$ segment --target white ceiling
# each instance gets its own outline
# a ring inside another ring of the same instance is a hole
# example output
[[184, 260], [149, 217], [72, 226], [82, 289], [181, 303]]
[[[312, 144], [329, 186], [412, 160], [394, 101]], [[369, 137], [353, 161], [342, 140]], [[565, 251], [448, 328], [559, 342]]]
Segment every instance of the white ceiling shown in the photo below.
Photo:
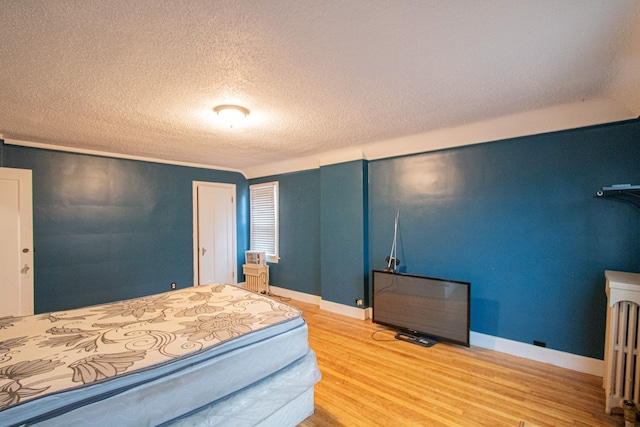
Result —
[[[640, 0], [487, 0], [483, 1], [389, 0], [201, 0], [0, 0], [0, 131], [7, 143], [109, 153], [131, 157], [235, 169], [252, 176], [300, 168], [292, 164], [317, 165], [339, 159], [382, 157], [638, 117], [640, 113]], [[252, 111], [244, 126], [231, 129], [220, 124], [211, 109], [218, 104], [239, 104]]]

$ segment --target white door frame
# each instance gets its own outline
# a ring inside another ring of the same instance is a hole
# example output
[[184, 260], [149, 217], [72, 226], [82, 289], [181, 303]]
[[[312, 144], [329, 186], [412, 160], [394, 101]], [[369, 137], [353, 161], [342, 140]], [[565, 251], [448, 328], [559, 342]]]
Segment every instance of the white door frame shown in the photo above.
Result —
[[[199, 244], [198, 221], [198, 187], [204, 186], [215, 187], [220, 187], [232, 190], [234, 201], [236, 197], [236, 184], [231, 184], [214, 182], [192, 181], [192, 199], [193, 221], [193, 268], [194, 273], [193, 286], [199, 286]], [[237, 256], [236, 252], [237, 228], [236, 223], [237, 211], [234, 209], [232, 217], [232, 250], [233, 252], [232, 257], [236, 260], [233, 264], [233, 276], [236, 282], [238, 277], [237, 273]]]
[[32, 173], [32, 170], [0, 167], [0, 178], [18, 182], [18, 197], [20, 229], [19, 233], [20, 247], [15, 249], [20, 251], [19, 258], [19, 265], [15, 267], [20, 269], [19, 276], [19, 290], [20, 300], [19, 315], [30, 315], [34, 314], [34, 300], [33, 227]]

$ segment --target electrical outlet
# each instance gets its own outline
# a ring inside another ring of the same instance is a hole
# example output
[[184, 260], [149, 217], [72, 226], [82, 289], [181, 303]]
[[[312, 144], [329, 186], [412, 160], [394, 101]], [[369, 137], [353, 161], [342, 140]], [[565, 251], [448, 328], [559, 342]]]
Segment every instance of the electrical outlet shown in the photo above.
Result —
[[176, 288], [176, 282], [172, 282], [170, 286], [171, 290], [175, 290]]
[[363, 301], [364, 300], [358, 299], [355, 301], [357, 306], [363, 306]]

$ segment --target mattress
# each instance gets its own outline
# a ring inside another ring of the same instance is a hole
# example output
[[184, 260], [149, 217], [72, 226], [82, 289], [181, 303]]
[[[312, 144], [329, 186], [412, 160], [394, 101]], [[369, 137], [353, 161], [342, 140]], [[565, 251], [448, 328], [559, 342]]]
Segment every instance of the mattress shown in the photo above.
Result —
[[310, 349], [307, 355], [283, 369], [245, 388], [167, 423], [160, 427], [236, 427], [269, 426], [280, 427], [297, 425], [314, 412], [314, 386], [320, 379], [320, 373], [317, 367], [315, 353]]
[[102, 425], [106, 422], [120, 426], [160, 425], [243, 389], [278, 372], [305, 357], [308, 353], [307, 328], [299, 310], [270, 298], [230, 285], [211, 285], [185, 289], [137, 299], [44, 315], [0, 319], [0, 417], [3, 425]]

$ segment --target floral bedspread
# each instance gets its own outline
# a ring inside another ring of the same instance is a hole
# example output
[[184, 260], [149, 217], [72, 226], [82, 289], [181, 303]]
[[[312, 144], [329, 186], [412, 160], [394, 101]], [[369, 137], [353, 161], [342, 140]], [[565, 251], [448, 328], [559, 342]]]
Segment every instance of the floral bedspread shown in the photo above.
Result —
[[9, 407], [48, 394], [97, 382], [199, 352], [241, 335], [298, 317], [302, 314], [295, 308], [272, 299], [231, 285], [206, 285], [145, 297], [73, 310], [21, 317], [0, 317], [0, 412]]

